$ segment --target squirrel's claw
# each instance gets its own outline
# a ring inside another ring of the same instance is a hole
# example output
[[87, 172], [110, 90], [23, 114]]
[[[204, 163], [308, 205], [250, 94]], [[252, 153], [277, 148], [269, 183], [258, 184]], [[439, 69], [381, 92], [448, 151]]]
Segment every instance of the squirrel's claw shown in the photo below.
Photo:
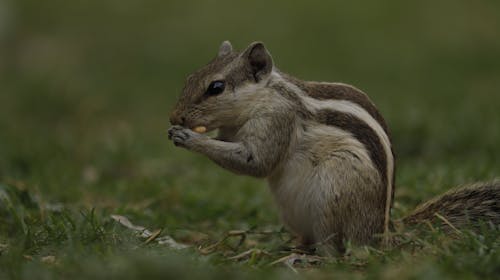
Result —
[[200, 134], [192, 131], [192, 130], [177, 125], [172, 127], [168, 130], [168, 136], [170, 140], [172, 140], [175, 146], [187, 147], [190, 141], [200, 136]]
[[176, 136], [179, 132], [180, 131], [184, 130], [185, 128], [181, 127], [183, 126], [175, 125], [168, 129], [168, 137], [171, 141], [173, 138], [175, 134]]

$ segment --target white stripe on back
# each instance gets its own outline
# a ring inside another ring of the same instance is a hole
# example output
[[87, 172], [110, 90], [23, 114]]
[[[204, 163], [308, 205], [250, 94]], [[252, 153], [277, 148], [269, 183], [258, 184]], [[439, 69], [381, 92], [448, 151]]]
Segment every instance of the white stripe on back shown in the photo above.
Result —
[[364, 122], [374, 131], [380, 140], [385, 152], [386, 157], [387, 195], [385, 213], [385, 220], [384, 229], [386, 233], [388, 233], [389, 219], [389, 214], [392, 195], [393, 182], [394, 160], [392, 152], [390, 139], [379, 122], [372, 117], [366, 110], [359, 105], [351, 101], [345, 100], [337, 100], [331, 99], [321, 100], [313, 98], [307, 95], [299, 88], [295, 85], [283, 79], [279, 73], [273, 72], [273, 78], [279, 80], [284, 83], [298, 95], [302, 100], [307, 109], [314, 113], [320, 110], [329, 110], [336, 111], [352, 115]]

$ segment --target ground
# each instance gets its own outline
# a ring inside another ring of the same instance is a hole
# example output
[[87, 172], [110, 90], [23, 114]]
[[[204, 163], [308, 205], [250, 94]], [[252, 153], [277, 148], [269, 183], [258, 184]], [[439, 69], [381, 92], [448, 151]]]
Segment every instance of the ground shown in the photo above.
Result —
[[[280, 259], [291, 254], [292, 237], [283, 229], [274, 204], [264, 181], [228, 173], [201, 156], [175, 147], [167, 140], [168, 116], [188, 74], [214, 57], [221, 41], [228, 39], [239, 49], [258, 39], [264, 42], [281, 70], [303, 79], [351, 83], [368, 93], [385, 117], [391, 129], [397, 160], [396, 191], [393, 218], [401, 217], [423, 201], [454, 186], [500, 177], [500, 36], [500, 4], [494, 1], [436, 1], [367, 3], [309, 1], [302, 3], [258, 1], [236, 4], [232, 1], [104, 1], [11, 1], [0, 2], [0, 278], [28, 279], [77, 278], [220, 278], [281, 278], [294, 276], [390, 279], [495, 278], [500, 272], [499, 229], [486, 225], [477, 233], [465, 231], [451, 235], [426, 226], [421, 232], [408, 230], [401, 234], [402, 244], [391, 248], [350, 247], [346, 256], [315, 259]], [[144, 227], [150, 231], [128, 229], [125, 217], [133, 225]]]

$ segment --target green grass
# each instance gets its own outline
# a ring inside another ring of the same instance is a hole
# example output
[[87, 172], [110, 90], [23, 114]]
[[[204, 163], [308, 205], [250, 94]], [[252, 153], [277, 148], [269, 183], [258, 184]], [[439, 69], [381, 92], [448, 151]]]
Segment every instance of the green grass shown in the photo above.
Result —
[[[397, 156], [397, 184], [394, 217], [401, 217], [419, 203], [456, 185], [492, 179], [500, 175], [500, 36], [500, 1], [423, 1], [409, 3], [392, 0], [380, 2], [314, 1], [293, 4], [289, 1], [253, 1], [242, 3], [231, 1], [65, 1], [7, 0], [0, 3], [0, 279], [103, 278], [289, 278], [297, 274], [285, 265], [272, 263], [291, 252], [284, 251], [290, 244], [290, 235], [283, 230], [272, 198], [263, 181], [231, 174], [202, 157], [174, 147], [167, 139], [168, 114], [182, 88], [185, 77], [214, 56], [221, 41], [228, 39], [239, 49], [256, 40], [264, 41], [280, 69], [303, 79], [348, 82], [366, 91], [378, 106], [389, 123]], [[392, 248], [350, 248], [347, 256], [294, 265], [299, 275], [314, 278], [387, 278], [391, 279], [494, 278], [500, 273], [499, 230], [485, 226], [479, 233], [463, 232], [458, 238], [427, 229], [422, 233], [406, 232], [403, 245]], [[192, 247], [181, 250], [149, 241], [111, 219], [112, 214], [122, 215], [150, 230], [162, 229], [160, 237], [169, 236]], [[246, 237], [240, 245], [240, 236], [223, 237], [231, 230], [246, 230]], [[231, 258], [252, 249], [256, 249], [244, 259]], [[222, 240], [213, 250], [206, 249]]]

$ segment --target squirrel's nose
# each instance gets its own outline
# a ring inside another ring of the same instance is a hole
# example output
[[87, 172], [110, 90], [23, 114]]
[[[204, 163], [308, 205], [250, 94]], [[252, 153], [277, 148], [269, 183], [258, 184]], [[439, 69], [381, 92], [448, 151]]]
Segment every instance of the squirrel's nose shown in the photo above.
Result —
[[170, 123], [173, 125], [183, 125], [185, 121], [185, 117], [175, 111], [171, 113], [170, 118]]

